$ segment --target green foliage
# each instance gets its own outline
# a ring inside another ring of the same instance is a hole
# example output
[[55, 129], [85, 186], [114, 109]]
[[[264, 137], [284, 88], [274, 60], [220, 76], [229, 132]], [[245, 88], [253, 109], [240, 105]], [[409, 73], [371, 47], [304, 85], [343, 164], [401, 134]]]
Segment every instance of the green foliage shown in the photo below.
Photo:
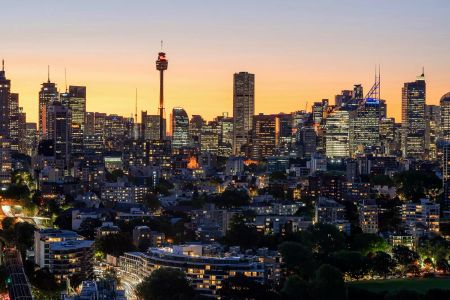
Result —
[[316, 264], [312, 254], [311, 250], [299, 243], [295, 242], [284, 242], [279, 246], [279, 250], [281, 254], [286, 268], [289, 274], [294, 274], [298, 276], [303, 279], [309, 279], [312, 274], [313, 274]]
[[384, 175], [376, 175], [370, 177], [370, 184], [373, 186], [379, 185], [380, 186], [384, 186], [393, 187], [395, 184], [393, 180], [390, 176]]
[[330, 260], [334, 266], [336, 266], [340, 271], [353, 279], [359, 279], [368, 273], [369, 269], [368, 259], [360, 254], [361, 253], [354, 251], [342, 250], [332, 254]]
[[152, 272], [150, 276], [144, 279], [136, 288], [138, 299], [143, 300], [182, 300], [193, 299], [194, 295], [194, 291], [183, 272], [177, 269], [167, 268], [161, 268]]
[[153, 193], [148, 193], [145, 197], [143, 202], [146, 207], [151, 211], [157, 211], [159, 208], [160, 210], [161, 205], [157, 196]]
[[448, 242], [441, 238], [437, 238], [430, 240], [426, 240], [421, 243], [418, 248], [418, 252], [422, 258], [422, 259], [431, 258], [436, 261], [444, 260], [448, 258], [450, 254], [450, 247]]
[[230, 224], [230, 228], [225, 237], [224, 238], [224, 243], [230, 245], [237, 245], [244, 249], [247, 249], [255, 247], [255, 237], [259, 234], [254, 226], [250, 226], [246, 224], [244, 216], [241, 214], [237, 214], [232, 217]]
[[327, 224], [317, 223], [305, 231], [301, 231], [296, 235], [295, 240], [302, 243], [311, 249], [316, 259], [323, 260], [328, 257], [332, 253], [344, 249], [346, 246], [345, 237], [343, 233], [338, 230], [335, 226]]
[[116, 234], [111, 234], [104, 236], [102, 236], [95, 240], [95, 247], [96, 251], [99, 251], [105, 254], [109, 254], [115, 256], [119, 256], [124, 254], [122, 253], [136, 250], [132, 243], [131, 236], [125, 234], [120, 233]]
[[215, 202], [218, 207], [225, 208], [234, 208], [249, 205], [250, 203], [250, 197], [247, 192], [247, 191], [240, 189], [226, 189], [225, 191], [218, 196], [215, 200]]
[[110, 172], [105, 172], [105, 177], [107, 181], [112, 182], [117, 182], [117, 180], [125, 175], [124, 171], [119, 169], [117, 169]]
[[22, 254], [23, 255], [25, 254], [26, 250], [32, 247], [34, 242], [34, 236], [35, 226], [26, 222], [17, 222], [17, 219], [8, 217], [2, 220], [2, 227], [3, 229], [0, 233], [1, 236], [6, 243], [15, 245]]
[[377, 251], [374, 255], [370, 257], [369, 261], [372, 272], [377, 275], [385, 278], [390, 274], [391, 274], [396, 266], [396, 262], [390, 255], [386, 253], [381, 251]]
[[281, 290], [282, 299], [289, 300], [306, 300], [311, 299], [310, 292], [310, 287], [308, 281], [303, 280], [300, 276], [295, 275], [288, 277]]
[[355, 251], [359, 251], [362, 255], [366, 255], [370, 253], [374, 253], [378, 251], [382, 251], [386, 252], [391, 248], [385, 239], [374, 234], [360, 233], [352, 236], [350, 243], [350, 249]]
[[332, 266], [327, 264], [323, 264], [316, 272], [314, 278], [312, 282], [312, 291], [313, 299], [322, 300], [342, 300], [346, 299], [346, 287], [343, 278], [342, 273], [336, 268]]
[[426, 197], [435, 198], [439, 191], [442, 186], [442, 182], [433, 172], [419, 171], [407, 171], [396, 174], [394, 177], [394, 181], [396, 185], [397, 189], [397, 193], [399, 194], [401, 199], [406, 200], [418, 201], [420, 199]]
[[418, 254], [414, 251], [413, 251], [406, 247], [399, 245], [401, 246], [397, 246], [392, 249], [393, 256], [396, 261], [402, 268], [403, 273], [406, 271], [409, 266], [417, 262], [420, 258]]
[[252, 278], [246, 276], [240, 273], [235, 276], [225, 279], [222, 283], [222, 287], [219, 291], [221, 298], [225, 300], [230, 299], [236, 300], [253, 299], [273, 299], [276, 294], [270, 292], [265, 285], [259, 283]]

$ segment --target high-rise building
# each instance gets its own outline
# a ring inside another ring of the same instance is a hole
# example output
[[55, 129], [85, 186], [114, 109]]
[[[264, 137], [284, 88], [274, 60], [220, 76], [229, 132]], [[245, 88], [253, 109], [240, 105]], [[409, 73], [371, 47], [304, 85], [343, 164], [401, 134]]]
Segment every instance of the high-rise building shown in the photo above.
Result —
[[37, 124], [35, 123], [25, 123], [26, 133], [24, 141], [25, 152], [22, 152], [30, 156], [34, 154], [37, 149], [38, 137]]
[[4, 190], [5, 189], [6, 189], [9, 184], [11, 184], [12, 163], [11, 154], [11, 147], [10, 140], [5, 137], [1, 136], [0, 137], [0, 189]]
[[441, 114], [440, 123], [442, 140], [446, 142], [450, 142], [450, 92], [442, 96], [440, 100]]
[[253, 120], [255, 103], [255, 75], [247, 72], [234, 73], [233, 98], [233, 116], [234, 120], [233, 129], [233, 153], [237, 155], [241, 154], [241, 147], [248, 144], [253, 124]]
[[47, 82], [44, 82], [39, 93], [39, 138], [40, 140], [50, 138], [48, 137], [47, 128], [47, 106], [53, 102], [58, 100], [59, 94], [55, 83], [51, 83], [49, 75]]
[[444, 203], [446, 207], [450, 207], [450, 143], [446, 143], [443, 147], [442, 174], [443, 183], [444, 195]]
[[425, 133], [426, 129], [425, 114], [426, 92], [425, 74], [420, 74], [415, 82], [411, 82], [405, 83], [402, 89], [402, 125], [403, 135], [402, 148], [404, 157], [417, 158], [422, 158], [424, 154], [425, 144]]
[[199, 149], [200, 147], [200, 138], [203, 125], [206, 124], [205, 120], [199, 115], [192, 115], [192, 117], [190, 121], [189, 128], [190, 139], [193, 146], [194, 147]]
[[78, 155], [82, 153], [83, 149], [83, 136], [84, 128], [86, 121], [86, 86], [69, 86], [69, 91], [61, 94], [60, 96], [60, 100], [63, 106], [67, 107], [70, 110], [72, 118], [71, 130], [72, 132], [72, 155]]
[[427, 159], [435, 159], [437, 156], [437, 141], [441, 134], [441, 130], [440, 126], [441, 122], [441, 107], [437, 105], [425, 105], [425, 120], [426, 124], [425, 139], [425, 148], [427, 155]]
[[19, 94], [15, 93], [10, 93], [10, 99], [9, 120], [10, 121], [9, 128], [9, 137], [11, 144], [11, 150], [16, 151], [20, 150], [19, 149], [19, 119], [20, 115], [19, 106]]
[[259, 160], [274, 155], [275, 150], [276, 146], [276, 115], [268, 115], [260, 114], [253, 117], [253, 126], [252, 149], [252, 158]]
[[383, 154], [391, 154], [392, 151], [396, 149], [396, 145], [394, 145], [395, 138], [395, 119], [393, 118], [382, 118], [380, 121], [380, 141], [382, 149]]
[[328, 116], [326, 120], [325, 126], [326, 130], [325, 138], [326, 156], [333, 158], [340, 158], [349, 156], [349, 113], [347, 110], [339, 109], [334, 109]]
[[11, 85], [11, 81], [5, 77], [4, 61], [2, 59], [2, 68], [0, 72], [0, 134], [5, 138], [9, 137], [10, 123], [10, 107], [11, 95], [10, 91]]
[[53, 140], [54, 150], [55, 165], [62, 169], [66, 169], [69, 164], [70, 155], [71, 151], [71, 113], [69, 109], [61, 104], [59, 101], [55, 101], [48, 105], [47, 106], [46, 126], [47, 130], [46, 133], [49, 139]]
[[200, 138], [200, 147], [201, 151], [204, 151], [217, 155], [219, 150], [219, 129], [218, 122], [214, 121], [210, 121], [202, 126]]
[[185, 147], [189, 146], [189, 118], [186, 112], [183, 108], [175, 107], [172, 111], [172, 148], [175, 150]]
[[358, 153], [364, 153], [364, 149], [380, 146], [380, 104], [378, 99], [369, 98], [360, 101], [358, 107], [354, 110], [350, 112], [350, 154], [353, 156]]
[[[158, 115], [149, 115], [148, 116], [147, 111], [142, 111], [141, 114], [141, 131], [143, 139], [147, 141], [155, 140], [159, 139], [160, 131], [160, 116]], [[165, 133], [165, 127], [163, 130], [164, 130]]]
[[229, 117], [227, 113], [223, 113], [225, 114], [216, 118], [216, 122], [218, 123], [219, 145], [219, 156], [228, 157], [232, 155], [233, 132], [233, 118]]

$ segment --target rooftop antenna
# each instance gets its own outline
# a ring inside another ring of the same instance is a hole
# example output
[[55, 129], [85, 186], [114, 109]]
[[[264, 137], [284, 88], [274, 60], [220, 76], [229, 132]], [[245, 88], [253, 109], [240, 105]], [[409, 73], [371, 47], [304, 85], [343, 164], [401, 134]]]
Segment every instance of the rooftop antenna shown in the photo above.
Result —
[[426, 76], [424, 74], [424, 65], [422, 68], [422, 77]]
[[48, 83], [50, 83], [50, 67], [48, 64]]
[[66, 94], [68, 90], [67, 85], [67, 77], [66, 68], [64, 69], [65, 75], [64, 73], [65, 77], [65, 88]]
[[2, 71], [4, 71], [4, 59], [2, 59]]
[[137, 106], [138, 98], [137, 89], [136, 87], [135, 98], [135, 123], [136, 123], [138, 122], [137, 117], [138, 119], [137, 112]]

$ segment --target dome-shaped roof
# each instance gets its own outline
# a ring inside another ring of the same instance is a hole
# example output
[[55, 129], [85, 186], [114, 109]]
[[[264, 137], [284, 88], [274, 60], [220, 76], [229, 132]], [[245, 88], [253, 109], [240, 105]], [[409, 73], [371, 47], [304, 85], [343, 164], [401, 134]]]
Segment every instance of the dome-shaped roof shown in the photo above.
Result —
[[450, 101], [450, 92], [449, 92], [445, 94], [441, 97], [440, 101]]

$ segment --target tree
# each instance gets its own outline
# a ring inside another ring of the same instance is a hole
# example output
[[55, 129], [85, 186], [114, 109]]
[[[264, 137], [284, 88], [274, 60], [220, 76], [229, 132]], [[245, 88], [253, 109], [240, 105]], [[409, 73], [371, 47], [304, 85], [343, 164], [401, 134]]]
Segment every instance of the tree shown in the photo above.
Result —
[[81, 222], [79, 229], [80, 230], [78, 230], [80, 234], [89, 239], [94, 239], [95, 235], [95, 230], [102, 225], [102, 221], [98, 219], [94, 218], [87, 218]]
[[322, 300], [342, 300], [346, 299], [346, 288], [345, 283], [343, 279], [342, 273], [336, 268], [332, 266], [327, 264], [323, 264], [319, 268], [315, 274], [315, 278], [312, 282], [312, 289], [313, 299]]
[[245, 249], [253, 248], [258, 245], [255, 241], [255, 238], [258, 239], [259, 234], [254, 226], [250, 226], [246, 224], [244, 216], [241, 214], [237, 214], [232, 217], [230, 224], [230, 228], [226, 234], [224, 238], [224, 243], [231, 245], [237, 245]]
[[161, 268], [152, 272], [150, 276], [146, 277], [136, 288], [138, 299], [143, 300], [182, 300], [193, 299], [194, 295], [194, 290], [189, 284], [184, 272], [177, 269], [169, 268]]
[[346, 245], [345, 240], [344, 234], [337, 229], [334, 225], [318, 223], [309, 228], [307, 231], [303, 231], [299, 233], [299, 242], [306, 243], [304, 244], [310, 246], [315, 257], [321, 260], [325, 259], [331, 253], [344, 249]]
[[247, 192], [247, 191], [240, 189], [228, 189], [221, 193], [220, 195], [216, 200], [216, 204], [218, 207], [227, 208], [234, 208], [249, 205], [250, 203], [250, 197]]
[[336, 252], [331, 255], [331, 262], [343, 273], [354, 279], [358, 279], [362, 278], [366, 274], [367, 274], [369, 269], [368, 264], [367, 258], [363, 256], [358, 252], [354, 251], [343, 250]]
[[353, 235], [350, 243], [350, 247], [352, 250], [361, 252], [362, 255], [366, 255], [370, 253], [374, 253], [378, 251], [388, 251], [390, 247], [384, 238], [378, 236], [374, 234], [361, 233], [354, 236]]
[[148, 193], [144, 199], [144, 205], [151, 211], [157, 211], [159, 208], [160, 210], [161, 205], [157, 196], [153, 193]]
[[254, 279], [246, 276], [239, 272], [237, 275], [228, 278], [222, 281], [222, 286], [218, 293], [222, 299], [229, 300], [260, 299], [274, 299], [275, 294], [269, 291], [266, 286], [258, 282]]
[[399, 173], [394, 176], [394, 181], [397, 187], [397, 192], [402, 200], [410, 200], [417, 201], [421, 198], [427, 197], [434, 198], [436, 197], [442, 185], [442, 181], [432, 172], [420, 171], [416, 171], [412, 170]]
[[414, 251], [413, 251], [406, 247], [401, 245], [393, 248], [392, 253], [393, 251], [393, 256], [396, 261], [402, 268], [402, 273], [406, 273], [404, 272], [406, 271], [408, 266], [417, 262], [420, 258], [418, 254]]
[[310, 287], [308, 283], [299, 276], [294, 275], [289, 277], [284, 284], [281, 293], [282, 299], [291, 300], [306, 300], [311, 299], [310, 292]]
[[373, 272], [379, 276], [385, 278], [392, 272], [396, 265], [395, 261], [388, 253], [380, 251], [377, 251], [374, 255], [370, 257], [370, 267]]
[[99, 237], [95, 242], [96, 251], [99, 251], [105, 254], [109, 254], [114, 256], [118, 256], [123, 255], [124, 252], [133, 251], [135, 250], [134, 244], [133, 246], [131, 236], [120, 233], [116, 234], [111, 234]]
[[313, 273], [315, 268], [315, 262], [311, 250], [299, 243], [295, 242], [284, 242], [279, 246], [279, 250], [282, 256], [284, 263], [289, 274], [294, 274], [298, 276], [303, 279], [309, 279]]

